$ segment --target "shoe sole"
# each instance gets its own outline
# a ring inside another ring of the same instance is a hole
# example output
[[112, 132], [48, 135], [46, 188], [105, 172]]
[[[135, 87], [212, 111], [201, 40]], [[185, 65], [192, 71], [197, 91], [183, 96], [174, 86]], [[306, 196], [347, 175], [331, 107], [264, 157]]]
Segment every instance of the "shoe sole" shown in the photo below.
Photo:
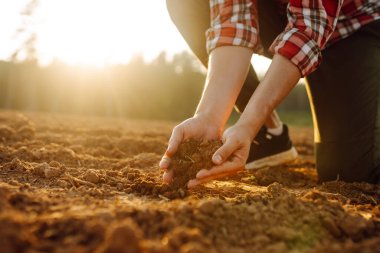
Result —
[[292, 148], [286, 151], [270, 156], [251, 162], [246, 164], [245, 169], [249, 170], [262, 168], [263, 167], [270, 167], [280, 165], [294, 160], [297, 158], [298, 154], [295, 148], [293, 146]]

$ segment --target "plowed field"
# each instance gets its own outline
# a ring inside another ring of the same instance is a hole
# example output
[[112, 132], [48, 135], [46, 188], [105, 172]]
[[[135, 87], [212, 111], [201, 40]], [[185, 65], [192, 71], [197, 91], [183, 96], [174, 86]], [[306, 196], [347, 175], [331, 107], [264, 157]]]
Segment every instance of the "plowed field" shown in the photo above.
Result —
[[162, 171], [157, 167], [174, 123], [170, 122], [139, 121], [0, 111], [0, 252], [117, 252], [176, 253], [221, 252], [225, 253], [258, 252], [380, 252], [380, 186], [363, 183], [345, 183], [339, 180], [322, 184], [318, 183], [313, 154], [312, 129], [291, 128], [291, 136], [300, 155], [299, 159], [285, 166], [261, 169], [251, 172], [243, 171], [235, 176], [209, 183], [190, 191], [182, 190], [172, 191], [161, 182]]

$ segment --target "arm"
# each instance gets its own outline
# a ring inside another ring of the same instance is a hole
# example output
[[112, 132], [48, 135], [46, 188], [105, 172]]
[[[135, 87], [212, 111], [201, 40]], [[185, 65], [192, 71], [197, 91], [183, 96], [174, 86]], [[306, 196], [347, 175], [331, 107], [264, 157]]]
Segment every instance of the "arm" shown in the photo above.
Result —
[[212, 115], [213, 119], [218, 126], [224, 126], [231, 113], [237, 97], [246, 78], [253, 51], [242, 47], [220, 47], [210, 53], [209, 67], [206, 80], [206, 85], [203, 94], [196, 111], [195, 115], [205, 114], [208, 115]]
[[[209, 67], [207, 75], [205, 88], [195, 114], [192, 118], [186, 120], [175, 127], [169, 141], [167, 150], [159, 165], [162, 169], [167, 170], [170, 163], [170, 157], [176, 153], [179, 145], [182, 141], [190, 138], [219, 139], [221, 136], [226, 122], [230, 114], [247, 74], [252, 54], [252, 50], [241, 47], [227, 47], [229, 46], [216, 49], [210, 54]], [[164, 181], [169, 182], [172, 180], [172, 173], [168, 171], [164, 173]]]
[[251, 98], [246, 108], [238, 121], [235, 125], [224, 132], [223, 139], [224, 144], [220, 149], [216, 151], [213, 157], [213, 162], [218, 165], [210, 170], [202, 170], [197, 174], [197, 178], [189, 182], [188, 186], [193, 187], [199, 184], [218, 178], [233, 174], [244, 167], [247, 159], [250, 145], [265, 120], [273, 110], [289, 93], [299, 80], [301, 76], [299, 69], [292, 62], [280, 55], [275, 55], [268, 71], [263, 80]]
[[[217, 139], [221, 138], [225, 123], [232, 110], [233, 106], [247, 73], [253, 50], [257, 45], [257, 39], [256, 16], [254, 15], [253, 1], [249, 0], [245, 0], [238, 3], [239, 7], [234, 13], [232, 4], [237, 4], [232, 0], [227, 0], [222, 3], [217, 0], [210, 0], [211, 18], [211, 27], [207, 32], [207, 49], [209, 53], [209, 66], [205, 88], [202, 97], [195, 114], [192, 118], [186, 120], [175, 127], [169, 140], [168, 147], [160, 163], [160, 167], [165, 170], [164, 177], [164, 181], [170, 182], [172, 178], [172, 173], [166, 170], [169, 168], [170, 160], [177, 150], [180, 143], [184, 140], [190, 138]], [[225, 12], [225, 7], [229, 10]]]
[[245, 110], [236, 124], [237, 125], [249, 129], [249, 137], [252, 142], [254, 138], [267, 117], [281, 102], [298, 82], [301, 77], [301, 74], [296, 66], [286, 58], [278, 54], [275, 55], [269, 68], [263, 80], [251, 98]]

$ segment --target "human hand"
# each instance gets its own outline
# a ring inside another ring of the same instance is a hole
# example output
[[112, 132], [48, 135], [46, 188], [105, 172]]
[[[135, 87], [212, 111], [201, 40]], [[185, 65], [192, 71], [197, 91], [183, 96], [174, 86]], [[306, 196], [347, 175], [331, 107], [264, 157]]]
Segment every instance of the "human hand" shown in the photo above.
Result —
[[160, 168], [164, 170], [163, 180], [168, 183], [172, 182], [173, 176], [173, 172], [168, 170], [170, 164], [171, 158], [176, 152], [181, 142], [185, 140], [190, 138], [210, 140], [215, 139], [220, 139], [222, 128], [214, 123], [215, 121], [210, 116], [202, 115], [197, 115], [184, 121], [175, 127], [174, 128], [170, 137], [167, 149], [165, 153], [160, 162]]
[[204, 169], [198, 172], [195, 179], [189, 181], [188, 187], [191, 188], [215, 179], [220, 178], [234, 174], [243, 169], [247, 160], [251, 143], [253, 138], [252, 137], [248, 126], [236, 124], [225, 131], [222, 138], [223, 144], [213, 155], [212, 160], [216, 165], [216, 166], [209, 170]]

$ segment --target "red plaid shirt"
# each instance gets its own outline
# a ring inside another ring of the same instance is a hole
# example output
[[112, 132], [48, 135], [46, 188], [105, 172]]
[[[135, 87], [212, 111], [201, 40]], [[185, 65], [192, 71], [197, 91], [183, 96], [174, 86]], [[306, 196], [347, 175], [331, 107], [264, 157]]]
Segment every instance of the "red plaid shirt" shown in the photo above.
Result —
[[[316, 69], [321, 61], [321, 50], [337, 41], [347, 37], [356, 31], [362, 26], [380, 18], [380, 0], [292, 0], [288, 1], [284, 0], [275, 0], [280, 5], [288, 2], [287, 11], [288, 23], [285, 29], [275, 40], [270, 48], [271, 53], [277, 53], [283, 55], [294, 63], [300, 70], [303, 76], [306, 76]], [[241, 46], [251, 48], [257, 53], [262, 53], [258, 35], [259, 31], [256, 8], [257, 0], [210, 0], [211, 14], [211, 28], [206, 32], [207, 40], [207, 48], [208, 52], [218, 47], [229, 45]]]

